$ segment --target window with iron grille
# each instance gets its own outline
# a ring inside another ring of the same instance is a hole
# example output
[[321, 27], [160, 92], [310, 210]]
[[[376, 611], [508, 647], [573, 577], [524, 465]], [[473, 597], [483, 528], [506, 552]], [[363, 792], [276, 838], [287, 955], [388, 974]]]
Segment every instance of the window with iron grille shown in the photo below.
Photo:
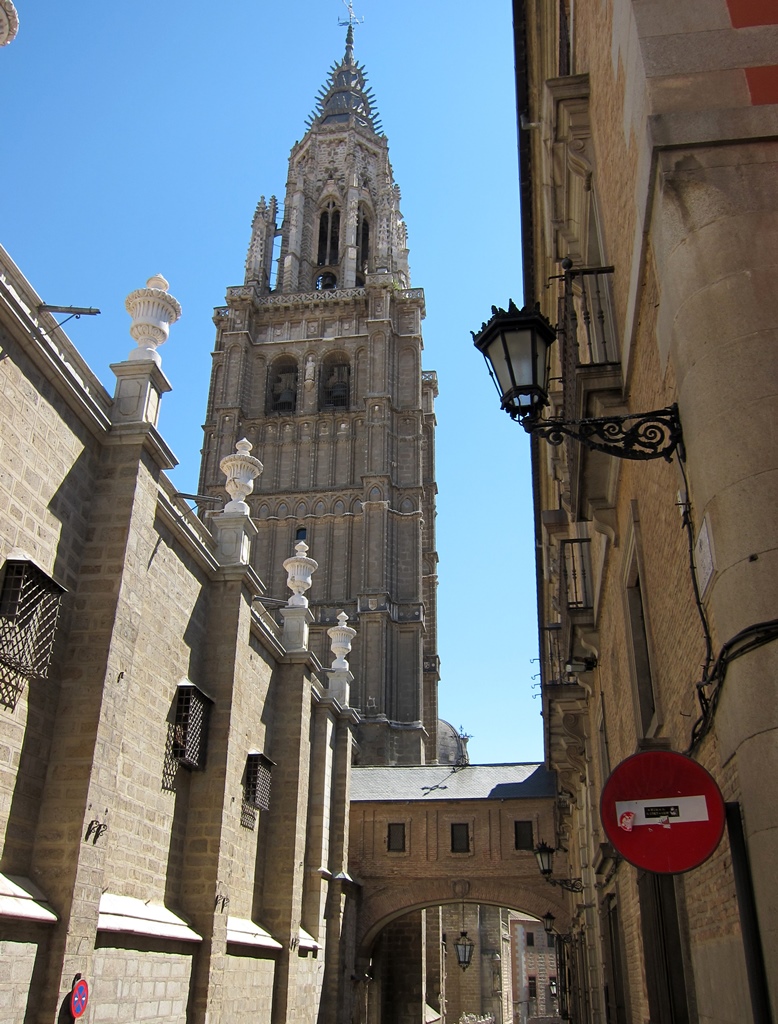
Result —
[[261, 753], [248, 753], [244, 781], [244, 794], [245, 802], [252, 807], [264, 810], [269, 809], [271, 789], [271, 773], [274, 762]]
[[0, 589], [0, 662], [27, 678], [47, 678], [61, 603], [65, 590], [29, 560], [7, 559]]
[[469, 831], [469, 825], [466, 823], [455, 823], [451, 825], [451, 852], [460, 853], [465, 853], [470, 852]]
[[183, 766], [190, 769], [203, 769], [205, 765], [207, 731], [211, 702], [195, 685], [187, 683], [179, 685], [177, 693], [172, 749], [173, 757]]
[[406, 847], [405, 844], [405, 823], [389, 823], [387, 833], [387, 850], [390, 852], [404, 852]]
[[537, 998], [537, 980], [536, 976], [528, 976], [528, 996], [531, 1000]]
[[515, 839], [515, 850], [527, 850], [531, 851], [534, 850], [532, 821], [514, 821]]

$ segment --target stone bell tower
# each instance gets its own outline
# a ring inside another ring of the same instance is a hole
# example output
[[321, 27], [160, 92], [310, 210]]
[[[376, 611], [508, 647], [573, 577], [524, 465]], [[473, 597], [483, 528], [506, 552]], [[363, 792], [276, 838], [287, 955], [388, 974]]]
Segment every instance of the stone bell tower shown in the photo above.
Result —
[[[265, 466], [249, 505], [258, 529], [251, 560], [271, 597], [283, 597], [285, 586], [281, 565], [301, 539], [320, 566], [310, 597], [310, 647], [325, 662], [329, 651], [328, 629], [337, 624], [341, 609], [358, 630], [351, 661], [354, 683], [350, 703], [362, 711], [358, 758], [362, 764], [413, 764], [436, 759], [438, 661], [437, 657], [434, 442], [436, 374], [421, 369], [423, 290], [410, 287], [405, 225], [399, 208], [400, 196], [363, 68], [353, 60], [353, 29], [349, 24], [345, 54], [321, 90], [306, 133], [291, 152], [281, 226], [276, 198], [260, 199], [253, 220], [244, 284], [227, 290], [226, 305], [215, 311], [217, 331], [200, 482], [201, 494], [224, 494], [219, 462], [245, 436]], [[274, 278], [274, 251], [280, 239], [280, 253]]]

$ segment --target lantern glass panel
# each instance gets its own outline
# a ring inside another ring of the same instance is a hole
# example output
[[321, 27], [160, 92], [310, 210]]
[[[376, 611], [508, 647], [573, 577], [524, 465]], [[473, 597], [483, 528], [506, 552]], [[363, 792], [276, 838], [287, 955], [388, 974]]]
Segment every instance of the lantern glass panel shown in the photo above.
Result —
[[493, 368], [503, 399], [511, 395], [517, 388], [522, 391], [532, 383], [533, 360], [532, 355], [532, 330], [503, 329], [499, 331], [487, 347], [486, 354]]

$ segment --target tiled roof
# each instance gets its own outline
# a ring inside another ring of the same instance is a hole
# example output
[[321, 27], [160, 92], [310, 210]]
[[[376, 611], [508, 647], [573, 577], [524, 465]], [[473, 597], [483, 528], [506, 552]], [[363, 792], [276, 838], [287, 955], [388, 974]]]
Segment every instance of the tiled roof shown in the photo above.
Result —
[[479, 799], [512, 799], [553, 797], [556, 793], [556, 777], [543, 764], [520, 764], [468, 765], [461, 767], [445, 765], [403, 766], [357, 766], [352, 769], [351, 802], [456, 800]]

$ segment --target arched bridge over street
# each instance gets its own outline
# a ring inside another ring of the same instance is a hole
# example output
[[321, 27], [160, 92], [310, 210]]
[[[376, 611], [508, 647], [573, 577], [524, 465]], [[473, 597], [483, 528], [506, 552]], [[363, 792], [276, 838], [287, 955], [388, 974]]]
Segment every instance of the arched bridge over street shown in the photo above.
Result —
[[[556, 833], [555, 812], [556, 776], [542, 765], [535, 764], [455, 765], [356, 767], [352, 770], [350, 839], [350, 872], [361, 888], [357, 927], [357, 959], [368, 959], [377, 936], [388, 923], [412, 911], [441, 904], [462, 902], [499, 905], [540, 917], [549, 909], [555, 914], [559, 930], [569, 930], [570, 916], [564, 893], [548, 884], [539, 872], [532, 848], [541, 840], [553, 843]], [[554, 873], [565, 871], [560, 857]]]

